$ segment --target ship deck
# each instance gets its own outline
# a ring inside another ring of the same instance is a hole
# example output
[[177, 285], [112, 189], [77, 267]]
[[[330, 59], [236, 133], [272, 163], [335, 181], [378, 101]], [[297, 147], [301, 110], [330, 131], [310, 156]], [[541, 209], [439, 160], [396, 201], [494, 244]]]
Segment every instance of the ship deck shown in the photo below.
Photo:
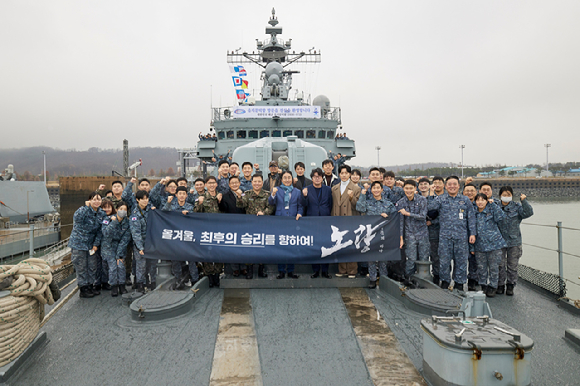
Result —
[[[9, 381], [9, 385], [88, 385], [131, 384], [147, 385], [170, 384], [215, 385], [253, 384], [260, 385], [424, 385], [416, 370], [422, 371], [422, 337], [419, 322], [425, 315], [412, 310], [398, 299], [382, 291], [357, 288], [253, 289], [214, 289], [196, 301], [193, 311], [169, 321], [143, 323], [132, 321], [128, 307], [119, 298], [113, 298], [106, 292], [93, 299], [81, 299], [76, 295], [57, 312], [41, 330], [47, 332], [48, 340]], [[532, 383], [538, 385], [575, 385], [580, 375], [578, 347], [563, 338], [567, 328], [580, 328], [580, 317], [560, 307], [553, 298], [522, 283], [516, 287], [516, 295], [512, 297], [500, 296], [489, 300], [493, 316], [529, 336], [535, 341], [532, 366]], [[63, 294], [72, 291], [70, 286]]]

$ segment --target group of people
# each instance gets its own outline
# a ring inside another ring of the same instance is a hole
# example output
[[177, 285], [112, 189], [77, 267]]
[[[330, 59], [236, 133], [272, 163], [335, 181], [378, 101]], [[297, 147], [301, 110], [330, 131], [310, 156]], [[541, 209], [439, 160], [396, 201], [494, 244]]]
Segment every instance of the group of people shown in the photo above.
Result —
[[[393, 172], [375, 167], [369, 170], [368, 182], [362, 183], [362, 172], [343, 163], [339, 164], [335, 175], [335, 160], [327, 159], [307, 177], [302, 161], [294, 164], [294, 171], [280, 170], [276, 161], [269, 162], [269, 173], [261, 173], [258, 164], [232, 162], [225, 157], [218, 162], [217, 176], [196, 179], [191, 188], [184, 177], [176, 179], [164, 178], [152, 188], [146, 177], [139, 180], [135, 194], [132, 187], [138, 180], [132, 179], [124, 189], [121, 181], [114, 181], [109, 192], [102, 184], [74, 214], [74, 224], [69, 243], [82, 297], [93, 297], [105, 289], [115, 296], [126, 292], [126, 284], [140, 291], [156, 286], [156, 260], [145, 259], [144, 248], [148, 215], [151, 210], [178, 211], [186, 215], [192, 212], [287, 216], [298, 220], [305, 216], [342, 216], [379, 215], [386, 218], [400, 212], [400, 245], [403, 262], [402, 280], [410, 280], [416, 269], [416, 260], [431, 261], [433, 282], [444, 288], [449, 288], [453, 278], [454, 288], [475, 290], [478, 284], [489, 297], [504, 293], [512, 295], [517, 279], [517, 265], [522, 253], [520, 222], [534, 213], [524, 194], [520, 195], [520, 202], [513, 201], [513, 189], [506, 185], [499, 190], [500, 199], [494, 199], [491, 183], [483, 182], [477, 188], [468, 177], [460, 194], [460, 180], [457, 176], [398, 180]], [[209, 278], [210, 286], [219, 286], [220, 275], [224, 272], [224, 263], [199, 263], [192, 261], [172, 261], [172, 272], [176, 279], [175, 289], [181, 289], [190, 281], [192, 285], [200, 278], [200, 271]], [[378, 278], [389, 274], [386, 261], [371, 261], [367, 263], [339, 263], [337, 277], [354, 278], [358, 275], [369, 276], [371, 288], [375, 288]], [[234, 277], [254, 278], [254, 264], [230, 264]], [[277, 279], [298, 278], [293, 264], [278, 264]], [[314, 264], [311, 278], [331, 278], [328, 264]], [[264, 266], [258, 265], [257, 277], [263, 278], [268, 276]]]
[[216, 138], [215, 132], [213, 135], [209, 133], [205, 135], [204, 135], [200, 132], [198, 136], [199, 140], [204, 141], [217, 141], [217, 136]]
[[347, 133], [341, 133], [343, 134], [337, 133], [335, 139], [338, 140], [347, 140], [349, 139], [346, 134]]

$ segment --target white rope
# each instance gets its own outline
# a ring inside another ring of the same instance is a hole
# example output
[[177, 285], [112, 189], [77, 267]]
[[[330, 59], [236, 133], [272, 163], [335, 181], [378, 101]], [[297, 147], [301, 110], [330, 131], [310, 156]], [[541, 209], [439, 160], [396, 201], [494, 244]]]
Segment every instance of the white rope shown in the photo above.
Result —
[[0, 299], [0, 367], [5, 365], [15, 359], [27, 348], [37, 335], [44, 316], [44, 304], [53, 305], [54, 301], [49, 285], [52, 281], [52, 272], [50, 266], [42, 259], [29, 258], [16, 265], [0, 265], [0, 282], [9, 276], [13, 276], [14, 281], [6, 290], [10, 291], [10, 295]]

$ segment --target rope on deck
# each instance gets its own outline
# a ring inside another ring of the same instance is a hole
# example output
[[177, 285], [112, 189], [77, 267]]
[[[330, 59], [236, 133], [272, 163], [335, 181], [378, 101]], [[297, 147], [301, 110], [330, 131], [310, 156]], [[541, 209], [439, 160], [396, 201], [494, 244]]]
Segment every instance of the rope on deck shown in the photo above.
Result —
[[37, 335], [44, 316], [44, 304], [52, 305], [55, 301], [50, 286], [52, 279], [51, 267], [42, 259], [29, 258], [16, 265], [0, 265], [0, 282], [5, 284], [3, 289], [10, 291], [10, 295], [0, 298], [0, 368], [15, 359], [27, 348]]

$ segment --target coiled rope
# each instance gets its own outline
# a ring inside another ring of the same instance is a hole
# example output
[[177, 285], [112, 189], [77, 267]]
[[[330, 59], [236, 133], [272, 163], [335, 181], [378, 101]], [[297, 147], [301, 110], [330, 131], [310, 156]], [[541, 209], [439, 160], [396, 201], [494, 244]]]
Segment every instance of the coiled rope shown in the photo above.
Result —
[[3, 366], [16, 358], [27, 348], [37, 335], [44, 316], [44, 304], [54, 305], [54, 299], [49, 286], [52, 281], [52, 271], [47, 262], [41, 259], [30, 258], [15, 265], [6, 265], [0, 266], [0, 282], [13, 282], [4, 289], [10, 291], [10, 295], [0, 298], [0, 366]]

